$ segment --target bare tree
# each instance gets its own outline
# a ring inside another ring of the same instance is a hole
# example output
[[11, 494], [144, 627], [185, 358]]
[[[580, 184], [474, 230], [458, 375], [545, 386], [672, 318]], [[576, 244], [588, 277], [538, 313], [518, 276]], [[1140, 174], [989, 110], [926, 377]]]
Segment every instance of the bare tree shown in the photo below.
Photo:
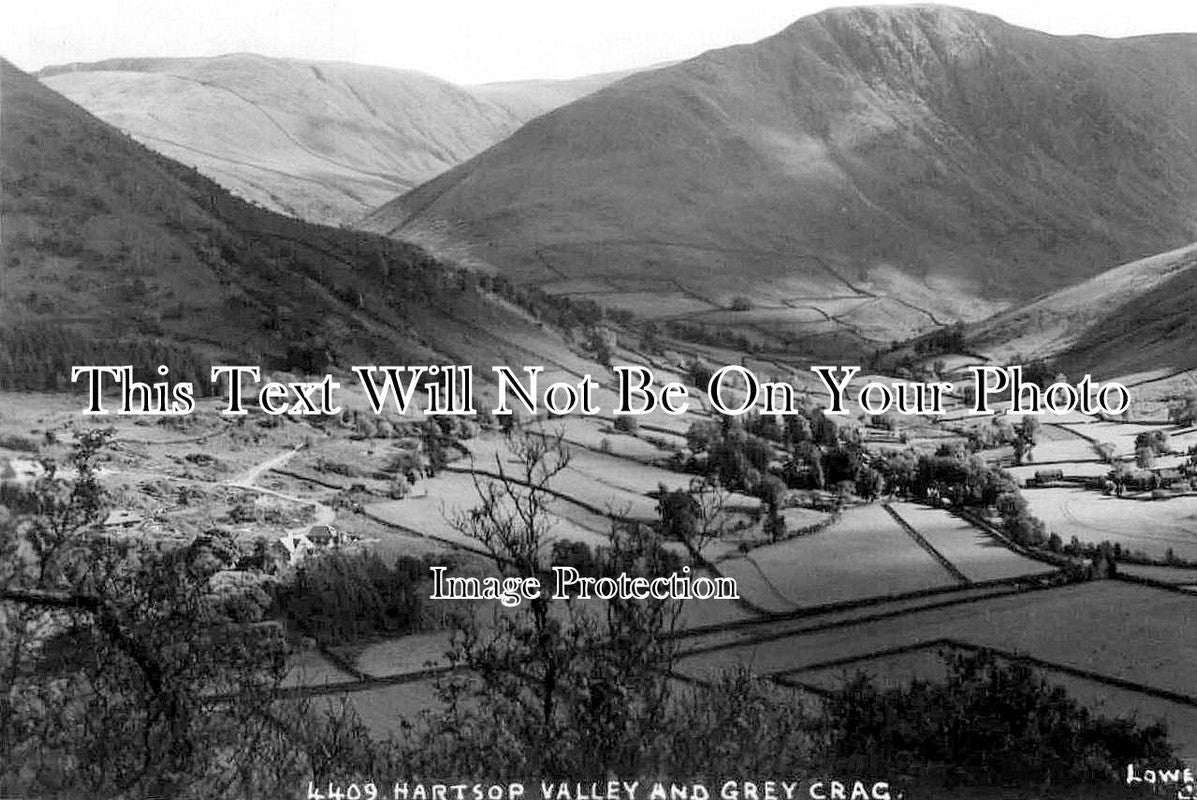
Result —
[[[496, 478], [474, 477], [479, 505], [451, 520], [455, 528], [484, 546], [495, 569], [503, 576], [542, 579], [541, 596], [484, 621], [476, 617], [463, 621], [455, 634], [449, 660], [467, 670], [440, 683], [444, 710], [432, 715], [413, 758], [429, 770], [451, 762], [459, 774], [487, 775], [490, 779], [538, 771], [544, 774], [638, 774], [650, 752], [668, 702], [670, 674], [676, 653], [673, 634], [680, 604], [667, 600], [552, 601], [549, 560], [554, 522], [552, 480], [568, 467], [570, 456], [560, 434], [520, 430], [509, 435], [510, 462], [496, 457]], [[613, 522], [608, 545], [600, 549], [596, 561], [601, 574], [657, 575], [667, 568], [671, 557], [649, 527]]]

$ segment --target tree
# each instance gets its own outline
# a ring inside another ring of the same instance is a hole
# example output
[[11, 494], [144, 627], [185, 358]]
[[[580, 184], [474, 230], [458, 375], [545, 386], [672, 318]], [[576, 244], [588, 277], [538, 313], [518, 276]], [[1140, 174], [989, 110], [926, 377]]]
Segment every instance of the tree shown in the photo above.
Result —
[[879, 471], [870, 466], [862, 465], [857, 472], [855, 482], [856, 493], [863, 499], [871, 502], [879, 496], [885, 487], [885, 479]]
[[0, 522], [0, 593], [14, 608], [0, 623], [0, 785], [39, 796], [69, 792], [97, 796], [188, 796], [266, 791], [253, 762], [276, 733], [275, 690], [283, 674], [286, 645], [278, 625], [262, 620], [270, 597], [252, 586], [220, 589], [212, 579], [237, 556], [218, 533], [199, 537], [184, 545], [149, 545], [137, 539], [112, 540], [92, 532], [107, 503], [94, 466], [112, 431], [98, 430], [79, 433], [69, 460], [74, 475], [67, 477], [52, 463], [27, 496], [9, 505], [15, 513]]
[[420, 429], [421, 433], [421, 440], [424, 451], [427, 477], [433, 477], [449, 462], [443, 442], [444, 435], [435, 419], [430, 418], [423, 423]]
[[1014, 449], [1015, 463], [1019, 464], [1033, 460], [1033, 449], [1037, 443], [1039, 430], [1039, 423], [1036, 417], [1028, 415], [1014, 428], [1015, 437], [1012, 443]]
[[1042, 793], [1046, 785], [1096, 785], [1116, 781], [1130, 763], [1173, 764], [1175, 760], [1162, 723], [1143, 725], [1128, 719], [1113, 719], [1093, 714], [1023, 661], [1003, 660], [988, 651], [940, 653], [948, 668], [945, 681], [934, 683], [919, 679], [903, 687], [883, 690], [864, 674], [857, 674], [823, 701], [828, 737], [826, 762], [845, 768], [865, 766], [882, 774], [912, 775], [916, 782], [945, 782], [1008, 787], [1004, 796], [1022, 796], [1010, 787], [1025, 786]]
[[[569, 453], [559, 436], [527, 431], [508, 440], [516, 466], [513, 472], [496, 456], [497, 479], [475, 482], [479, 505], [451, 521], [455, 528], [485, 547], [495, 570], [505, 577], [540, 578], [547, 590], [485, 626], [471, 617], [455, 633], [449, 661], [468, 668], [471, 675], [446, 679], [438, 686], [445, 710], [428, 718], [421, 745], [415, 749], [415, 771], [421, 772], [421, 763], [454, 764], [456, 774], [498, 778], [531, 774], [639, 774], [656, 738], [653, 732], [667, 712], [675, 644], [671, 635], [681, 610], [677, 601], [611, 599], [599, 609], [568, 601], [550, 609], [549, 536], [553, 526], [551, 481], [569, 465]], [[638, 525], [613, 525], [609, 546], [601, 551], [603, 574], [658, 575], [677, 563], [650, 528]]]
[[1151, 450], [1153, 455], [1159, 455], [1167, 453], [1169, 449], [1169, 443], [1167, 435], [1163, 431], [1157, 430], [1143, 431], [1136, 435], [1135, 446], [1136, 452], [1140, 449], [1147, 449]]
[[633, 435], [635, 435], [639, 428], [637, 417], [629, 415], [621, 415], [616, 417], [613, 426], [616, 431]]
[[1192, 390], [1169, 408], [1169, 415], [1172, 422], [1181, 427], [1197, 425], [1197, 390]]

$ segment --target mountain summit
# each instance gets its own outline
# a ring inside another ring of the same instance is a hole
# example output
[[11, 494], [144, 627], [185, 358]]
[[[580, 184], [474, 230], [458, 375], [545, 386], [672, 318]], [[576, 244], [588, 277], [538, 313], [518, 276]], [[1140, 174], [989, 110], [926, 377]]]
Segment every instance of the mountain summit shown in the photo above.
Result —
[[668, 316], [677, 305], [661, 298], [682, 294], [717, 308], [746, 293], [756, 304], [841, 294], [887, 299], [892, 313], [922, 314], [922, 325], [953, 317], [976, 318], [1001, 305], [1090, 277], [1106, 268], [1197, 239], [1197, 35], [1175, 34], [1116, 40], [1055, 36], [1011, 26], [994, 17], [945, 6], [834, 9], [809, 17], [758, 43], [712, 51], [677, 65], [634, 75], [532, 121], [506, 140], [375, 211], [364, 223], [368, 229], [456, 250], [519, 277], [545, 281], [546, 288], [621, 303], [621, 297], [653, 299], [636, 307], [645, 313]]

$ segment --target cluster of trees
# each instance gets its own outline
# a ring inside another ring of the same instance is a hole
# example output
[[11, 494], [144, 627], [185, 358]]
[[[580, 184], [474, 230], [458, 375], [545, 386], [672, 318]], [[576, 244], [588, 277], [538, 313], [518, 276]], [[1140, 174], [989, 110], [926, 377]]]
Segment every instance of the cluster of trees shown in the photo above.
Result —
[[923, 355], [934, 354], [947, 354], [963, 352], [965, 346], [964, 327], [963, 323], [957, 322], [950, 325], [936, 329], [920, 337], [913, 342], [913, 348], [915, 353]]
[[983, 650], [975, 653], [944, 652], [948, 675], [941, 683], [915, 679], [908, 685], [883, 691], [863, 675], [858, 675], [827, 700], [826, 714], [839, 723], [831, 727], [829, 747], [838, 761], [886, 774], [915, 775], [949, 785], [1062, 787], [1108, 781], [1128, 765], [1148, 758], [1167, 764], [1175, 761], [1163, 724], [1138, 725], [1129, 719], [1112, 719], [1094, 714], [1021, 661], [1010, 662]]
[[1172, 421], [1179, 426], [1188, 426], [1197, 425], [1197, 390], [1193, 390], [1169, 406], [1169, 416]]
[[687, 444], [693, 456], [684, 466], [690, 471], [716, 478], [721, 484], [734, 490], [760, 494], [762, 481], [770, 474], [776, 474], [787, 487], [822, 489], [844, 483], [861, 487], [863, 496], [876, 495], [868, 490], [876, 481], [858, 434], [847, 430], [842, 432], [836, 424], [815, 407], [803, 407], [800, 413], [779, 418], [754, 412], [735, 418], [725, 416], [716, 421], [698, 421], [687, 431]]
[[118, 339], [85, 335], [63, 325], [29, 322], [0, 328], [0, 391], [63, 391], [71, 388], [70, 378], [72, 366], [97, 365], [133, 365], [136, 380], [151, 383], [163, 380], [157, 373], [158, 365], [167, 365], [170, 369], [169, 379], [173, 381], [191, 381], [200, 396], [213, 394], [218, 387], [209, 383], [209, 362], [185, 346], [151, 338], [130, 338]]
[[[477, 275], [479, 289], [490, 291], [529, 312], [533, 317], [566, 333], [579, 329], [587, 330], [601, 325], [605, 318], [614, 313], [606, 310], [593, 300], [584, 299], [580, 300], [564, 296], [552, 295], [535, 286], [517, 284], [502, 275]], [[618, 319], [627, 320], [627, 315], [617, 315]]]
[[439, 562], [401, 555], [390, 565], [375, 553], [333, 551], [308, 558], [297, 568], [293, 578], [277, 592], [275, 612], [292, 626], [326, 645], [340, 645], [380, 636], [415, 633], [429, 626], [425, 608], [430, 589], [429, 568]]
[[1149, 469], [1154, 463], [1157, 456], [1169, 453], [1169, 442], [1167, 434], [1160, 430], [1152, 430], [1150, 431], [1142, 431], [1136, 435], [1134, 447], [1137, 466], [1143, 469]]

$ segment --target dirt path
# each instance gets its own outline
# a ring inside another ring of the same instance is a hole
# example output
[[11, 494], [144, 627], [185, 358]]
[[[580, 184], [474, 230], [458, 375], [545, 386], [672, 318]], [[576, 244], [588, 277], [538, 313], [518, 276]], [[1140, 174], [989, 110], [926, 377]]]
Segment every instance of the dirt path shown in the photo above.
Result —
[[256, 481], [266, 472], [284, 465], [303, 447], [298, 446], [265, 460], [234, 476], [225, 483], [229, 486], [268, 495], [299, 504], [312, 506], [316, 509], [314, 521], [287, 530], [287, 534], [306, 533], [312, 526], [323, 525], [331, 525], [337, 515], [334, 508], [309, 498], [302, 498], [282, 493], [268, 488], [256, 486]]

